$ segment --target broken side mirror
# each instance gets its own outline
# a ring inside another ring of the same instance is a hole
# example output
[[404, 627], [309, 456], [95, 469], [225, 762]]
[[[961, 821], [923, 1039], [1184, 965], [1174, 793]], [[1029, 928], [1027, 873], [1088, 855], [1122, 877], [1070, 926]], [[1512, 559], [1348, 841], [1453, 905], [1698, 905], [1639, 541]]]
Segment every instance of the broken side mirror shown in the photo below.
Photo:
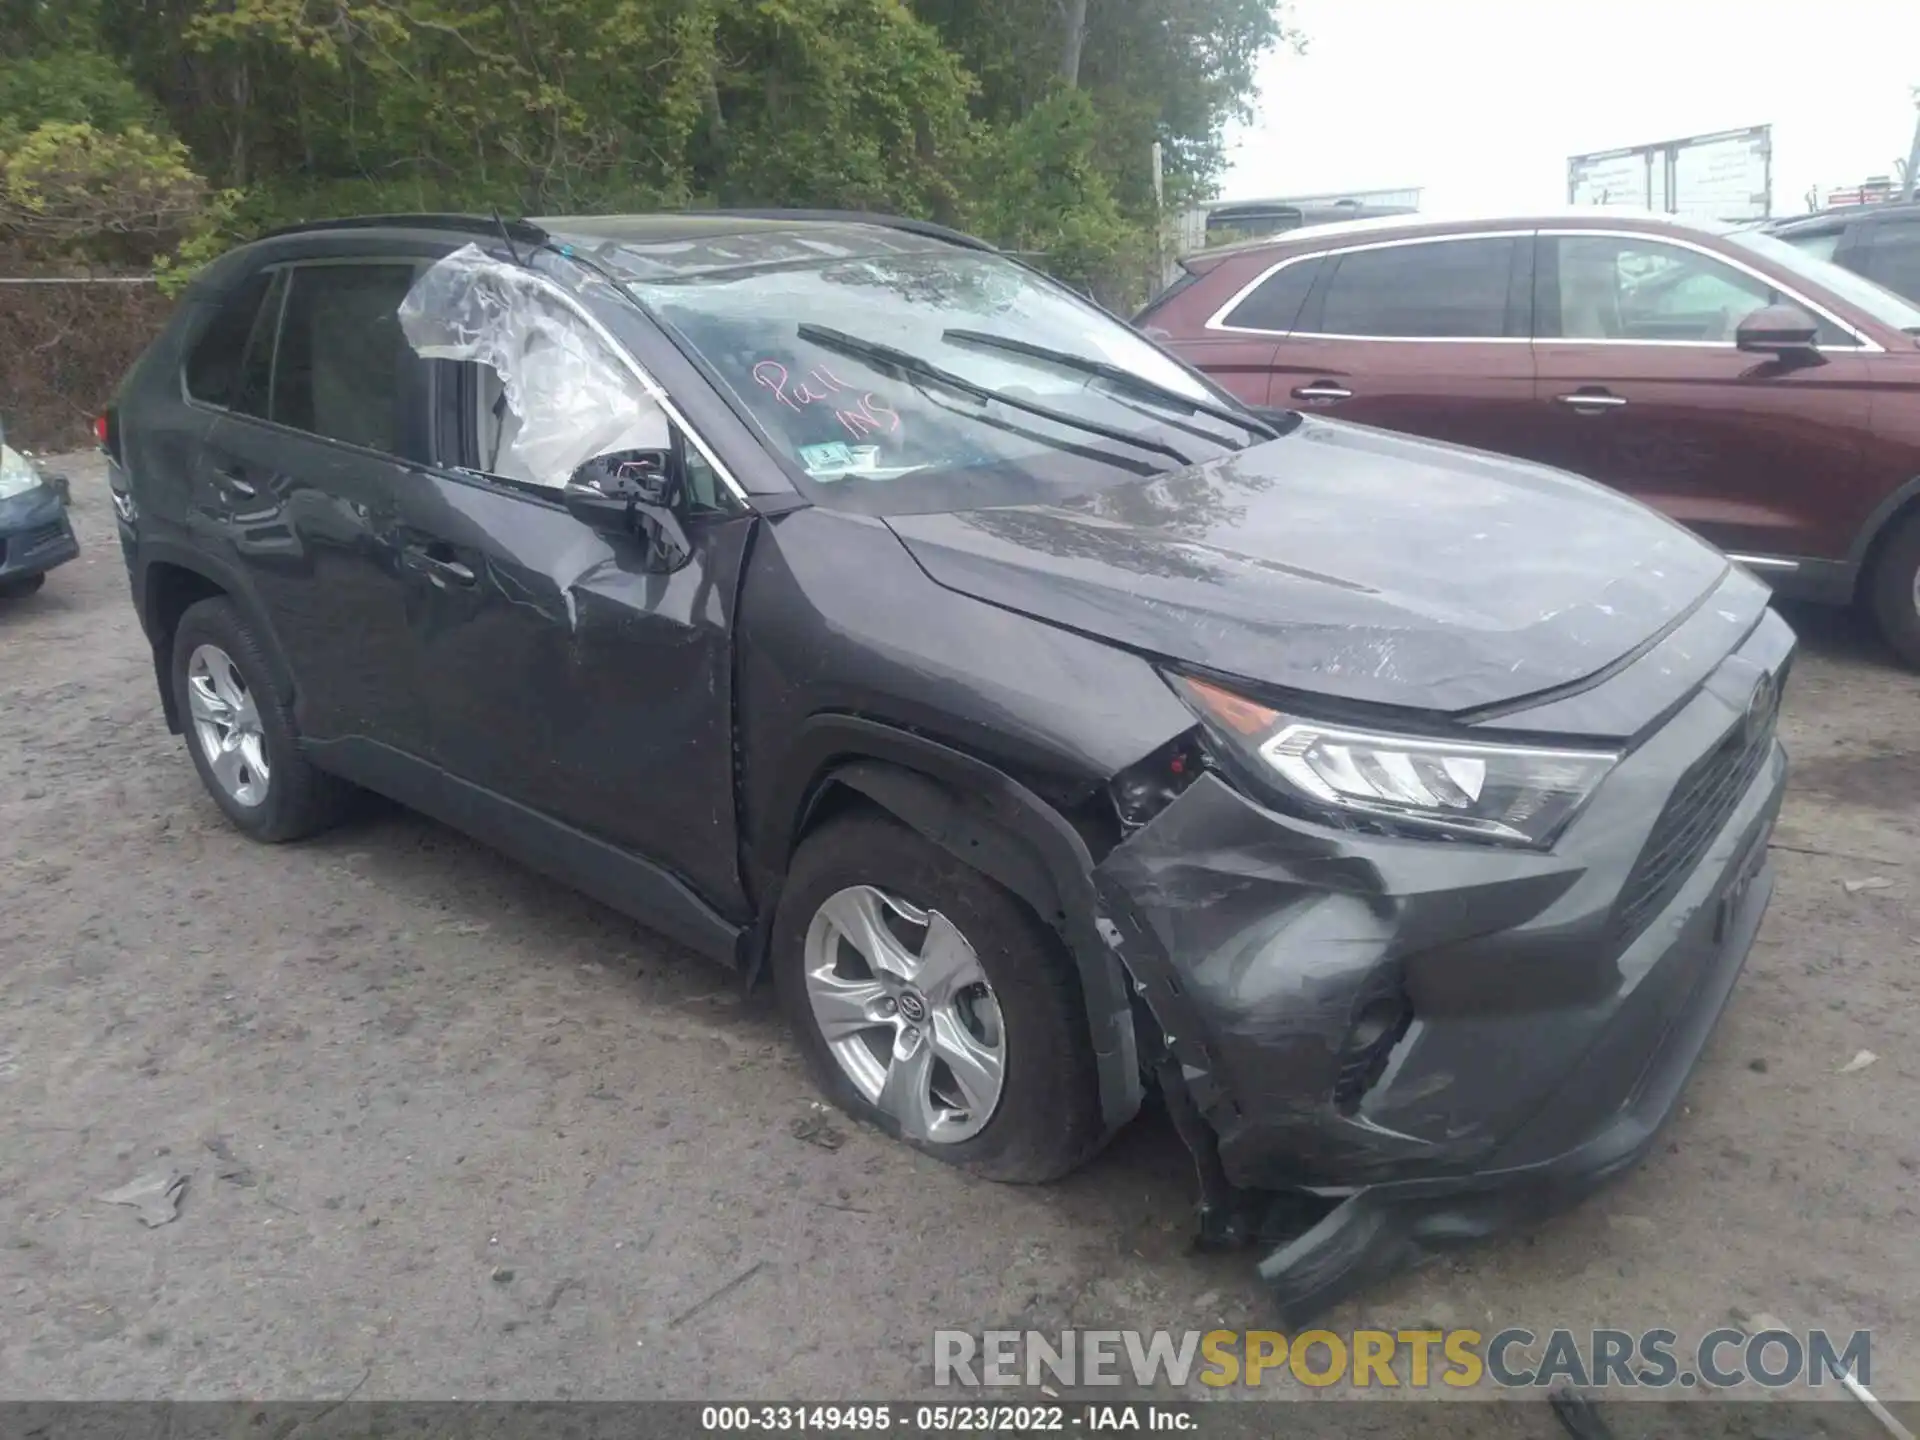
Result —
[[682, 506], [677, 464], [671, 450], [623, 450], [594, 458], [574, 471], [563, 491], [563, 502], [570, 513], [597, 531], [643, 539], [648, 543], [655, 569], [672, 570], [685, 563], [692, 551], [680, 518]]

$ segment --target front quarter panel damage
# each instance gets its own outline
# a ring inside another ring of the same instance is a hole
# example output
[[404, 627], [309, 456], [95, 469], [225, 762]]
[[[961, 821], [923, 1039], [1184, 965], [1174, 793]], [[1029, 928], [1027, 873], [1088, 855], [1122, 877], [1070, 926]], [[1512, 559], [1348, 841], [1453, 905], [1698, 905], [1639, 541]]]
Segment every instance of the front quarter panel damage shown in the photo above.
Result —
[[[1670, 1114], [1740, 971], [1771, 890], [1765, 849], [1784, 791], [1786, 762], [1768, 713], [1755, 701], [1790, 665], [1792, 635], [1770, 615], [1665, 724], [1627, 753], [1550, 852], [1395, 838], [1277, 812], [1207, 773], [1103, 859], [1094, 878], [1122, 955], [1164, 1031], [1173, 1064], [1163, 1067], [1206, 1123], [1182, 1126], [1209, 1194], [1248, 1206], [1278, 1191], [1338, 1205], [1262, 1265], [1291, 1323], [1408, 1259], [1561, 1209], [1638, 1161]], [[1677, 869], [1664, 868], [1680, 833], [1698, 835]]]
[[[996, 875], [1060, 932], [1080, 969], [1097, 1055], [1131, 1054], [1130, 1012], [1118, 964], [1098, 926], [1090, 876], [1099, 837], [1074, 826], [1108, 801], [1104, 789], [1112, 775], [1191, 727], [1194, 719], [1145, 660], [1110, 646], [932, 585], [884, 523], [851, 514], [807, 508], [765, 522], [746, 571], [737, 646], [738, 716], [748, 874], [756, 910], [771, 913], [789, 855], [823, 786], [839, 781], [980, 869], [979, 850], [1044, 856], [1053, 907], [1006, 874]], [[1106, 1123], [1113, 1129], [1131, 1118], [1141, 1092], [1136, 1068], [1101, 1076]], [[1015, 844], [986, 845], [981, 827], [999, 827]]]
[[[1315, 1184], [1364, 1166], [1465, 1158], [1493, 1143], [1486, 1127], [1449, 1112], [1450, 1073], [1432, 1071], [1396, 1120], [1410, 1128], [1404, 1134], [1360, 1113], [1341, 1114], [1334, 1093], [1352, 1029], [1370, 1005], [1391, 1004], [1407, 990], [1407, 968], [1423, 947], [1524, 924], [1564, 895], [1577, 875], [1547, 856], [1514, 856], [1511, 881], [1496, 888], [1474, 883], [1469, 871], [1486, 857], [1419, 842], [1356, 844], [1336, 830], [1285, 824], [1209, 774], [1112, 853], [1095, 873], [1104, 907], [1126, 938], [1123, 952], [1182, 1064], [1237, 1183], [1270, 1187]], [[1364, 1131], [1364, 1144], [1342, 1144], [1346, 1130]]]

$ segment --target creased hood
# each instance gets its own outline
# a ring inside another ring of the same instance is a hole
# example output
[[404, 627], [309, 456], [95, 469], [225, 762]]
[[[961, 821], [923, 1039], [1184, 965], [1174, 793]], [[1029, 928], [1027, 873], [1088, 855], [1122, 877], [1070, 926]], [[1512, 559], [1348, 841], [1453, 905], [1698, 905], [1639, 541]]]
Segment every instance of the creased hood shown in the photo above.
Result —
[[888, 522], [931, 577], [944, 587], [1143, 651], [1281, 687], [1359, 702], [1456, 712], [1500, 704], [1582, 680], [1643, 645], [1698, 602], [1728, 571], [1725, 558], [1658, 514], [1588, 482], [1528, 463], [1338, 423], [1308, 420], [1287, 436], [1219, 461], [1045, 505], [895, 517]]

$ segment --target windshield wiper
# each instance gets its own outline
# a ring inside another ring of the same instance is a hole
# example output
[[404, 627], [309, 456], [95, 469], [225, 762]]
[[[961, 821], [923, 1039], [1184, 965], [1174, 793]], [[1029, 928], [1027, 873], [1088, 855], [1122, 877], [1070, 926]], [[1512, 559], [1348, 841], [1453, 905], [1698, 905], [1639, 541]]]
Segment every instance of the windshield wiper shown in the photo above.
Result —
[[824, 326], [804, 322], [797, 327], [798, 338], [850, 356], [882, 369], [891, 369], [906, 377], [914, 377], [948, 388], [982, 403], [993, 402], [1113, 441], [1164, 455], [1184, 466], [1195, 462], [1170, 444], [1096, 422], [1026, 399], [1010, 396], [962, 377], [902, 350]]
[[1268, 439], [1277, 438], [1279, 432], [1262, 420], [1184, 394], [1111, 363], [993, 333], [961, 328], [944, 330], [942, 339], [996, 349], [1040, 360], [1103, 379], [1134, 392], [1236, 426]]

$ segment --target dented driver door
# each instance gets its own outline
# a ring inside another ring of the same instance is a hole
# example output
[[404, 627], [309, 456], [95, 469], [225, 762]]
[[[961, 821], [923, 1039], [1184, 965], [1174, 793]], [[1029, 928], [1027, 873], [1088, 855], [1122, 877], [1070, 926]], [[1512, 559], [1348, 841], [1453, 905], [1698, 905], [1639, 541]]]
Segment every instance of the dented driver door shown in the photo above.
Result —
[[639, 532], [590, 525], [562, 505], [562, 490], [577, 468], [603, 454], [665, 449], [677, 439], [654, 388], [582, 309], [531, 274], [466, 246], [425, 270], [398, 311], [409, 344], [434, 365], [431, 398], [434, 462], [429, 481], [402, 501], [395, 538], [422, 665], [418, 688], [427, 708], [451, 820], [520, 853], [567, 854], [564, 870], [598, 893], [627, 894], [619, 851], [652, 862], [729, 920], [745, 914], [736, 850], [732, 755], [731, 640], [740, 569], [753, 521], [744, 511], [709, 514], [690, 504], [684, 521], [690, 552], [668, 567]]
[[631, 852], [674, 874], [723, 915], [741, 914], [732, 772], [731, 640], [738, 583], [752, 517], [695, 514], [686, 525], [693, 555], [672, 573], [657, 573], [641, 540], [597, 533], [548, 497], [477, 476], [442, 470], [403, 503], [398, 540], [422, 669], [416, 686], [428, 709], [438, 758], [461, 826], [485, 835], [514, 822], [516, 807], [533, 830], [544, 818]]

